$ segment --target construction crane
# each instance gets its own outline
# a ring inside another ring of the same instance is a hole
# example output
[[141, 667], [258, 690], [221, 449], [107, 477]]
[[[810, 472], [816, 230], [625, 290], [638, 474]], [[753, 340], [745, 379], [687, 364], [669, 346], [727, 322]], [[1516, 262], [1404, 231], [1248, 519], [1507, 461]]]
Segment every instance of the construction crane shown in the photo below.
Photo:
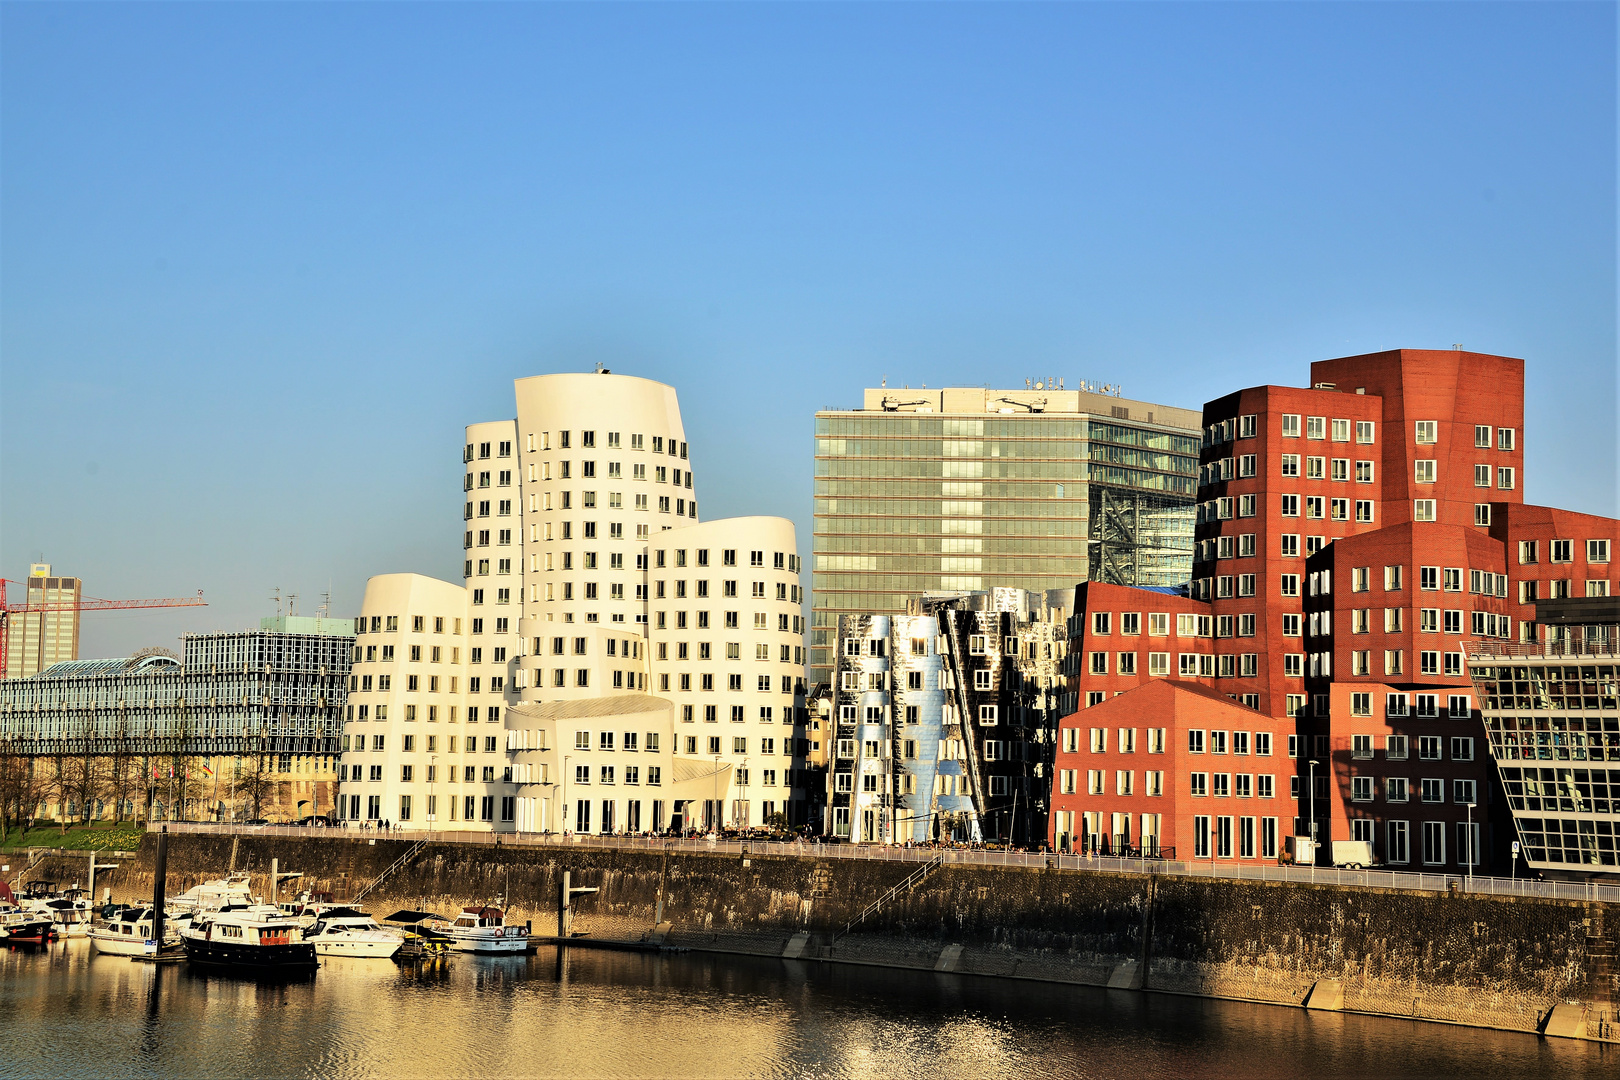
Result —
[[168, 608], [206, 606], [200, 589], [195, 597], [156, 599], [110, 600], [82, 597], [77, 603], [53, 603], [30, 606], [26, 601], [14, 604], [6, 600], [6, 588], [7, 584], [23, 586], [26, 594], [26, 583], [0, 578], [0, 678], [4, 678], [8, 668], [9, 626], [12, 616], [65, 611], [89, 611]]

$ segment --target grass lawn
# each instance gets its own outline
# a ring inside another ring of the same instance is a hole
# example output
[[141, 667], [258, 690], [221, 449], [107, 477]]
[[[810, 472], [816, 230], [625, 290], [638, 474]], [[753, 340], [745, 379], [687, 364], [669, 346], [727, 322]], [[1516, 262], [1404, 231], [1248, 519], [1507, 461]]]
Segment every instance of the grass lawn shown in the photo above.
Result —
[[40, 826], [26, 832], [19, 829], [9, 831], [0, 847], [4, 851], [12, 851], [24, 848], [45, 847], [87, 851], [94, 850], [137, 850], [145, 830], [133, 824], [97, 822], [90, 825], [70, 825], [65, 836], [57, 825]]

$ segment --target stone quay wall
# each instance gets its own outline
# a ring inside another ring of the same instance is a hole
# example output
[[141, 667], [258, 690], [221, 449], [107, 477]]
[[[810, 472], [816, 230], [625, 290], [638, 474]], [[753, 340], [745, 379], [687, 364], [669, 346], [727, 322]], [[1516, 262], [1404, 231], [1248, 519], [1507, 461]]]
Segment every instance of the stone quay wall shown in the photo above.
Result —
[[[364, 906], [378, 915], [406, 906], [445, 913], [505, 897], [509, 923], [531, 921], [536, 936], [554, 936], [562, 874], [599, 892], [575, 897], [573, 929], [598, 942], [660, 941], [667, 947], [1059, 981], [1368, 1013], [1512, 1030], [1539, 1031], [1558, 1004], [1581, 1000], [1589, 1037], [1613, 1037], [1614, 974], [1608, 962], [1620, 941], [1620, 904], [1067, 870], [944, 865], [844, 934], [863, 909], [917, 869], [917, 864], [776, 854], [765, 844], [748, 855], [629, 851], [576, 846], [541, 847], [430, 843], [367, 895]], [[282, 888], [282, 897], [305, 887], [348, 899], [411, 849], [414, 841], [338, 833], [329, 838], [171, 834], [167, 886], [170, 895], [233, 870], [260, 875], [255, 890], [267, 893], [271, 861], [304, 877]], [[151, 897], [157, 837], [148, 834], [136, 859], [97, 876], [119, 898]], [[47, 859], [28, 876], [83, 881], [86, 859]], [[668, 927], [652, 937], [658, 911]]]

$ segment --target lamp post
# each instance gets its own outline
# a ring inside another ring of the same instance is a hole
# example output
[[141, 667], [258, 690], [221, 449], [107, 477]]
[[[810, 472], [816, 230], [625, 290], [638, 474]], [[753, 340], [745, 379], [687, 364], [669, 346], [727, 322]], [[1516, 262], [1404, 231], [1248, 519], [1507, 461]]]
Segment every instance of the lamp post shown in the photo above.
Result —
[[1476, 859], [1475, 851], [1477, 846], [1472, 830], [1471, 815], [1476, 803], [1471, 801], [1466, 804], [1467, 811], [1465, 832], [1466, 852], [1468, 861], [1465, 870], [1468, 891], [1471, 891], [1472, 870]]
[[1312, 866], [1316, 865], [1318, 859], [1317, 846], [1317, 828], [1314, 813], [1314, 770], [1318, 763], [1317, 759], [1310, 759], [1309, 764], [1310, 770], [1307, 796], [1310, 800], [1309, 807], [1309, 822], [1310, 838], [1312, 846]]
[[426, 815], [430, 831], [434, 830], [437, 817], [436, 811], [437, 807], [436, 799], [437, 755], [433, 753], [430, 757], [429, 778], [430, 791], [429, 796], [429, 811]]
[[717, 753], [714, 758], [715, 764], [715, 789], [713, 830], [718, 836], [723, 825], [719, 785], [720, 767], [720, 757]]
[[562, 798], [561, 813], [563, 829], [563, 834], [567, 833], [568, 818], [567, 797], [567, 785], [570, 755], [564, 755], [564, 767], [562, 779]]

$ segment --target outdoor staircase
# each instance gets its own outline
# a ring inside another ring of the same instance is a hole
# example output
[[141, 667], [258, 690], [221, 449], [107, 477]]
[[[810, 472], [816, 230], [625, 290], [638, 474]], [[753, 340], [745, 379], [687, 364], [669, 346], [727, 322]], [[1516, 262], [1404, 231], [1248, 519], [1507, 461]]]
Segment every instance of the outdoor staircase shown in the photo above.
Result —
[[393, 873], [407, 865], [427, 846], [428, 840], [417, 840], [409, 848], [353, 897], [352, 902], [359, 903], [381, 883]]
[[910, 893], [933, 872], [943, 865], [944, 855], [936, 855], [870, 904], [833, 937], [834, 943], [839, 938], [848, 934], [853, 928], [897, 898]]

